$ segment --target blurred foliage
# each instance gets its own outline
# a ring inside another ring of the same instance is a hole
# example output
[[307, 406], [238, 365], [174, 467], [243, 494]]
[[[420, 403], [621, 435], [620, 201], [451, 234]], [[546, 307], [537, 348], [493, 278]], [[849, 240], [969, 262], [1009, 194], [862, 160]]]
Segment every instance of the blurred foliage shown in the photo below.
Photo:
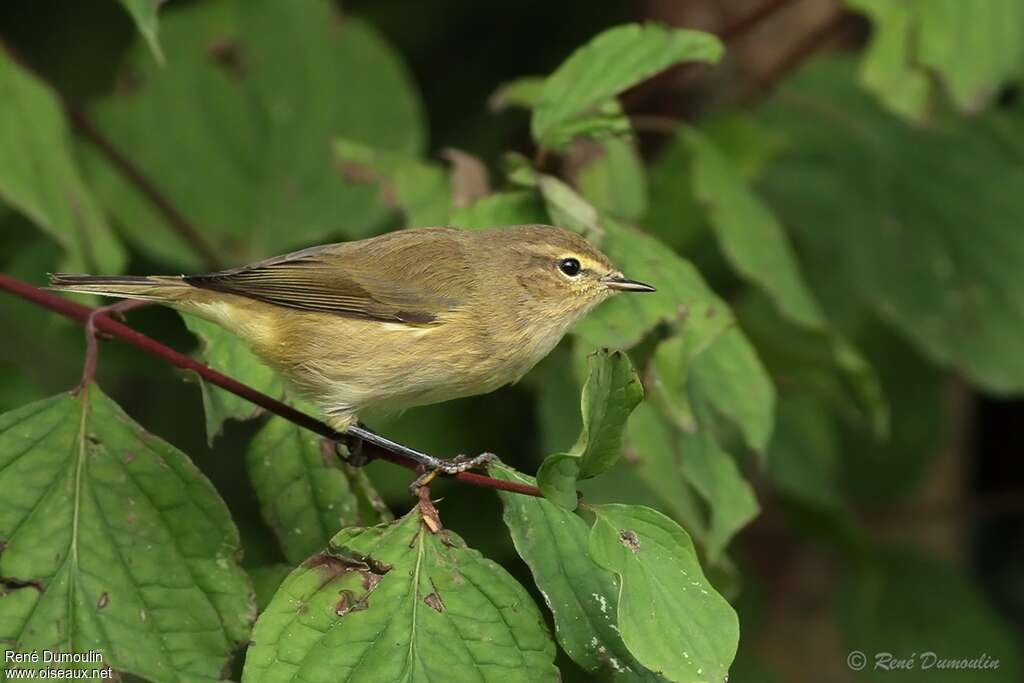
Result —
[[[732, 36], [628, 20], [648, 6], [611, 3], [505, 6], [493, 15], [464, 0], [333, 4], [322, 0], [121, 0], [59, 28], [35, 6], [0, 10], [0, 259], [4, 273], [40, 285], [47, 271], [180, 272], [235, 265], [310, 245], [434, 223], [472, 229], [515, 223], [556, 223], [586, 236], [626, 273], [658, 286], [657, 294], [614, 298], [593, 311], [521, 384], [486, 396], [369, 419], [372, 429], [439, 456], [495, 450], [507, 464], [490, 468], [496, 478], [539, 485], [546, 499], [435, 483], [444, 532], [407, 496], [408, 473], [381, 462], [355, 470], [311, 433], [128, 348], [104, 344], [97, 381], [79, 390], [81, 330], [9, 296], [0, 302], [0, 639], [19, 649], [101, 650], [115, 670], [149, 680], [556, 680], [723, 680], [732, 665], [732, 680], [786, 680], [800, 665], [802, 643], [772, 651], [779, 625], [759, 602], [804, 604], [784, 566], [810, 554], [824, 614], [814, 630], [833, 634], [828, 672], [797, 680], [886, 680], [895, 674], [873, 668], [878, 652], [914, 660], [907, 680], [1019, 680], [1022, 601], [998, 605], [968, 564], [939, 556], [922, 529], [886, 523], [925, 504], [937, 485], [953, 500], [971, 495], [969, 476], [947, 473], [982, 456], [968, 448], [971, 391], [1010, 398], [1022, 394], [1024, 155], [1018, 81], [1024, 69], [1024, 5], [1014, 0], [849, 0], [846, 23], [860, 15], [868, 30], [770, 84], [743, 70]], [[236, 339], [211, 323], [146, 309], [131, 315], [131, 325], [277, 398], [293, 399], [278, 379]], [[944, 659], [998, 659], [997, 670], [924, 671], [926, 651]], [[661, 117], [652, 135], [643, 102], [681, 97], [686, 119]], [[845, 666], [849, 650], [866, 652], [869, 667], [859, 674]], [[1000, 585], [1024, 585], [1019, 565], [1000, 575]]]

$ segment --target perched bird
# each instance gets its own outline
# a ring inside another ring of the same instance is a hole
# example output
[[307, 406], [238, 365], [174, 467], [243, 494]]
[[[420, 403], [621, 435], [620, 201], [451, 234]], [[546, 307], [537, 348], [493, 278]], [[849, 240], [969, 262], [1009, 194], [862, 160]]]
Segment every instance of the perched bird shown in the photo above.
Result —
[[400, 230], [365, 240], [314, 247], [229, 270], [202, 275], [113, 277], [63, 274], [51, 275], [52, 288], [158, 302], [217, 323], [244, 340], [257, 355], [283, 375], [300, 393], [320, 406], [333, 429], [346, 432], [365, 411], [392, 411], [488, 392], [519, 379], [550, 351], [579, 318], [616, 292], [651, 292], [653, 287], [624, 277], [603, 254], [577, 234], [553, 226], [525, 225], [472, 231], [436, 227]]

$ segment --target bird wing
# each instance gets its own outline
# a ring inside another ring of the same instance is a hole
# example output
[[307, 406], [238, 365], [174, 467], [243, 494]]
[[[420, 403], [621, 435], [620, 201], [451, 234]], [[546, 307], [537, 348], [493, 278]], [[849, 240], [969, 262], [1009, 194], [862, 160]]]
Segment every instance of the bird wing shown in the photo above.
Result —
[[293, 309], [416, 326], [440, 324], [444, 315], [461, 307], [471, 286], [470, 271], [460, 248], [459, 231], [438, 228], [400, 231], [368, 240], [315, 247], [227, 271], [183, 277], [188, 284], [201, 288], [229, 293]]

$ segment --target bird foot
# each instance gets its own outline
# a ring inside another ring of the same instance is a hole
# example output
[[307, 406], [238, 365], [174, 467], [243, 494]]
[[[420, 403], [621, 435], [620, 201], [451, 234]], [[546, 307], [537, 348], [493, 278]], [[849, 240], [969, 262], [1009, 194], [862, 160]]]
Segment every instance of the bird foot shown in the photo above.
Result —
[[410, 490], [415, 495], [422, 487], [427, 485], [440, 474], [453, 475], [486, 465], [491, 462], [499, 461], [495, 454], [487, 452], [474, 456], [459, 455], [448, 460], [432, 458], [433, 462], [427, 465], [428, 469], [416, 478], [410, 485]]

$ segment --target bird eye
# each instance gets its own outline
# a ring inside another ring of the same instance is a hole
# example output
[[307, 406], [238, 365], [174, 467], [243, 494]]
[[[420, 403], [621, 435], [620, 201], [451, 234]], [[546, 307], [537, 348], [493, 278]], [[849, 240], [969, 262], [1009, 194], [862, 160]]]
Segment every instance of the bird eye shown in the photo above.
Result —
[[563, 258], [558, 263], [558, 267], [561, 272], [570, 277], [574, 277], [580, 273], [581, 265], [577, 259], [573, 258]]

